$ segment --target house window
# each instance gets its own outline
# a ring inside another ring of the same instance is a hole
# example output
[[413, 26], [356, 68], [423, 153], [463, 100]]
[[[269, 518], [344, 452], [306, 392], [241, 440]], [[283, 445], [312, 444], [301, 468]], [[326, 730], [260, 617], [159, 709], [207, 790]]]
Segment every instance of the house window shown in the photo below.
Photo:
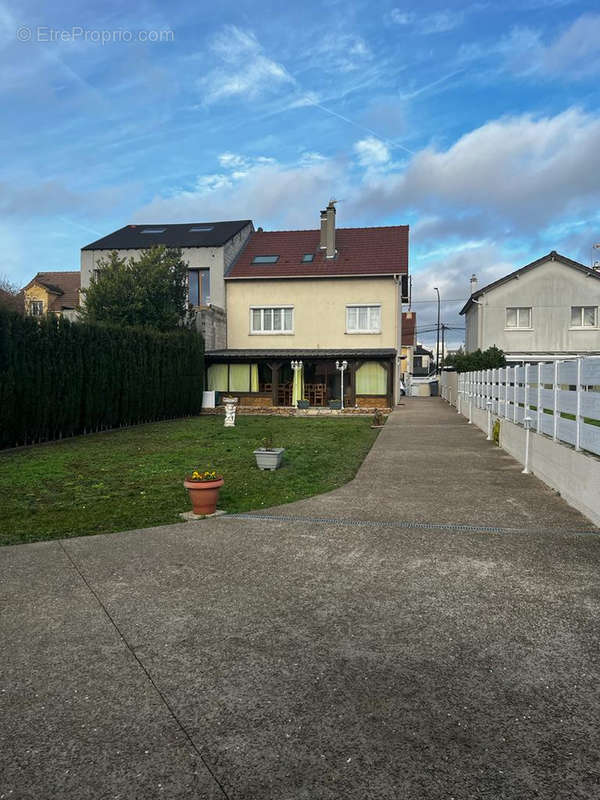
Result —
[[207, 384], [208, 390], [222, 391], [255, 392], [259, 392], [259, 381], [258, 364], [228, 364], [218, 363], [209, 366], [207, 372]]
[[576, 306], [571, 308], [571, 327], [580, 328], [593, 328], [597, 327], [597, 312], [598, 310], [596, 306]]
[[353, 305], [346, 307], [346, 333], [381, 333], [381, 305]]
[[385, 395], [387, 392], [387, 383], [388, 375], [387, 371], [383, 365], [377, 362], [365, 362], [357, 369], [355, 379], [356, 395]]
[[189, 303], [193, 306], [207, 305], [210, 301], [210, 269], [193, 269], [189, 271]]
[[284, 307], [252, 307], [250, 311], [251, 321], [251, 334], [289, 334], [293, 333], [293, 307], [288, 306]]
[[508, 307], [506, 310], [506, 328], [523, 329], [530, 329], [532, 326], [532, 311], [531, 307]]
[[38, 300], [34, 300], [30, 302], [30, 314], [33, 316], [42, 316], [44, 313], [44, 306], [43, 301]]

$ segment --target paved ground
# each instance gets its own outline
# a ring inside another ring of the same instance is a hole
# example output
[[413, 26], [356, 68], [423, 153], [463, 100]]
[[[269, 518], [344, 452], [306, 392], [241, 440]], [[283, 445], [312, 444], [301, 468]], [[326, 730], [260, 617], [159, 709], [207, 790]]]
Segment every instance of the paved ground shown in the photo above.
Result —
[[600, 715], [600, 535], [582, 518], [438, 399], [414, 399], [392, 415], [354, 482], [334, 493], [269, 511], [273, 519], [224, 518], [140, 531], [1, 549], [0, 798], [108, 799], [251, 798], [459, 800], [478, 798], [521, 800], [600, 798], [598, 726]]

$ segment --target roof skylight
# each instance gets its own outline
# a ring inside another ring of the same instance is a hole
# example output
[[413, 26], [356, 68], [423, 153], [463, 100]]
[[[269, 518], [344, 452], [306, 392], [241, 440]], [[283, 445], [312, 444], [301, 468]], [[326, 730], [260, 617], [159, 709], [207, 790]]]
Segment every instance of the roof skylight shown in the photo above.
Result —
[[252, 263], [257, 264], [272, 264], [277, 262], [279, 258], [279, 255], [257, 255], [253, 257]]
[[144, 234], [160, 234], [165, 232], [167, 228], [161, 227], [163, 228], [146, 228], [142, 229], [141, 233]]
[[215, 226], [194, 226], [189, 229], [189, 232], [209, 232], [213, 230]]
[[305, 253], [302, 257], [301, 261], [304, 262], [312, 262], [314, 259], [314, 254], [312, 253]]

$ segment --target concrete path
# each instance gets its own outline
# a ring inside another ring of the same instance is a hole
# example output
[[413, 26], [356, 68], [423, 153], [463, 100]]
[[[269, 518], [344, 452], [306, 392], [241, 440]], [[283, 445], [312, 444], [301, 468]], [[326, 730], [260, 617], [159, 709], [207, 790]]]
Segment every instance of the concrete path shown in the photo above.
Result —
[[502, 452], [439, 399], [413, 399], [393, 414], [354, 481], [338, 491], [250, 517], [230, 517], [152, 529], [1, 549], [0, 798], [127, 799], [229, 798], [338, 800], [342, 798], [427, 800], [599, 798], [600, 766], [597, 743], [600, 712], [600, 536], [587, 521]]

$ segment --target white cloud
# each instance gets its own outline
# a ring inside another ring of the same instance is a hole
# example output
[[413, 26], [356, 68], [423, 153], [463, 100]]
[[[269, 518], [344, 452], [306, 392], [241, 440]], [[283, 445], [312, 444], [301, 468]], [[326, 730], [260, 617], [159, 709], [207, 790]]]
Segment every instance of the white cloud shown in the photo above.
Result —
[[354, 149], [357, 154], [359, 162], [362, 166], [376, 166], [384, 164], [390, 160], [390, 154], [387, 145], [379, 139], [373, 136], [369, 136], [355, 143]]
[[240, 155], [229, 152], [224, 152], [218, 156], [218, 160], [221, 165], [225, 168], [236, 167], [245, 167], [248, 163], [246, 158]]
[[212, 103], [238, 96], [248, 99], [253, 99], [265, 93], [271, 92], [287, 84], [293, 84], [294, 80], [284, 66], [267, 57], [261, 44], [252, 32], [245, 31], [234, 25], [227, 25], [211, 41], [209, 47], [213, 54], [222, 61], [222, 65], [210, 71], [207, 76], [199, 80], [199, 85], [204, 94], [204, 98], [207, 103]]
[[399, 8], [393, 8], [386, 17], [392, 23], [403, 26], [413, 26], [418, 33], [426, 35], [448, 32], [462, 25], [464, 18], [464, 10], [445, 9], [428, 14], [420, 14], [405, 11]]
[[497, 62], [497, 69], [523, 77], [546, 80], [560, 78], [567, 80], [584, 79], [600, 73], [600, 14], [583, 14], [566, 27], [552, 40], [542, 36], [540, 30], [522, 26], [513, 28], [509, 34], [492, 44], [475, 42], [462, 45], [459, 51], [460, 61], [485, 61], [491, 58]]
[[313, 159], [290, 165], [255, 161], [241, 174], [231, 173], [202, 176], [197, 180], [195, 188], [169, 197], [158, 197], [136, 213], [136, 219], [147, 221], [176, 221], [184, 219], [253, 219], [256, 225], [284, 228], [318, 227], [319, 211], [331, 196], [335, 196], [340, 186], [346, 186], [346, 175], [341, 163], [326, 159]]
[[369, 174], [364, 182], [358, 203], [378, 217], [416, 208], [420, 213], [456, 217], [479, 213], [487, 216], [489, 231], [533, 231], [561, 217], [583, 213], [600, 202], [600, 185], [597, 178], [600, 170], [600, 117], [575, 109], [570, 109], [553, 117], [536, 118], [529, 115], [503, 118], [486, 124], [463, 136], [445, 151], [429, 146], [416, 154], [402, 172]]

